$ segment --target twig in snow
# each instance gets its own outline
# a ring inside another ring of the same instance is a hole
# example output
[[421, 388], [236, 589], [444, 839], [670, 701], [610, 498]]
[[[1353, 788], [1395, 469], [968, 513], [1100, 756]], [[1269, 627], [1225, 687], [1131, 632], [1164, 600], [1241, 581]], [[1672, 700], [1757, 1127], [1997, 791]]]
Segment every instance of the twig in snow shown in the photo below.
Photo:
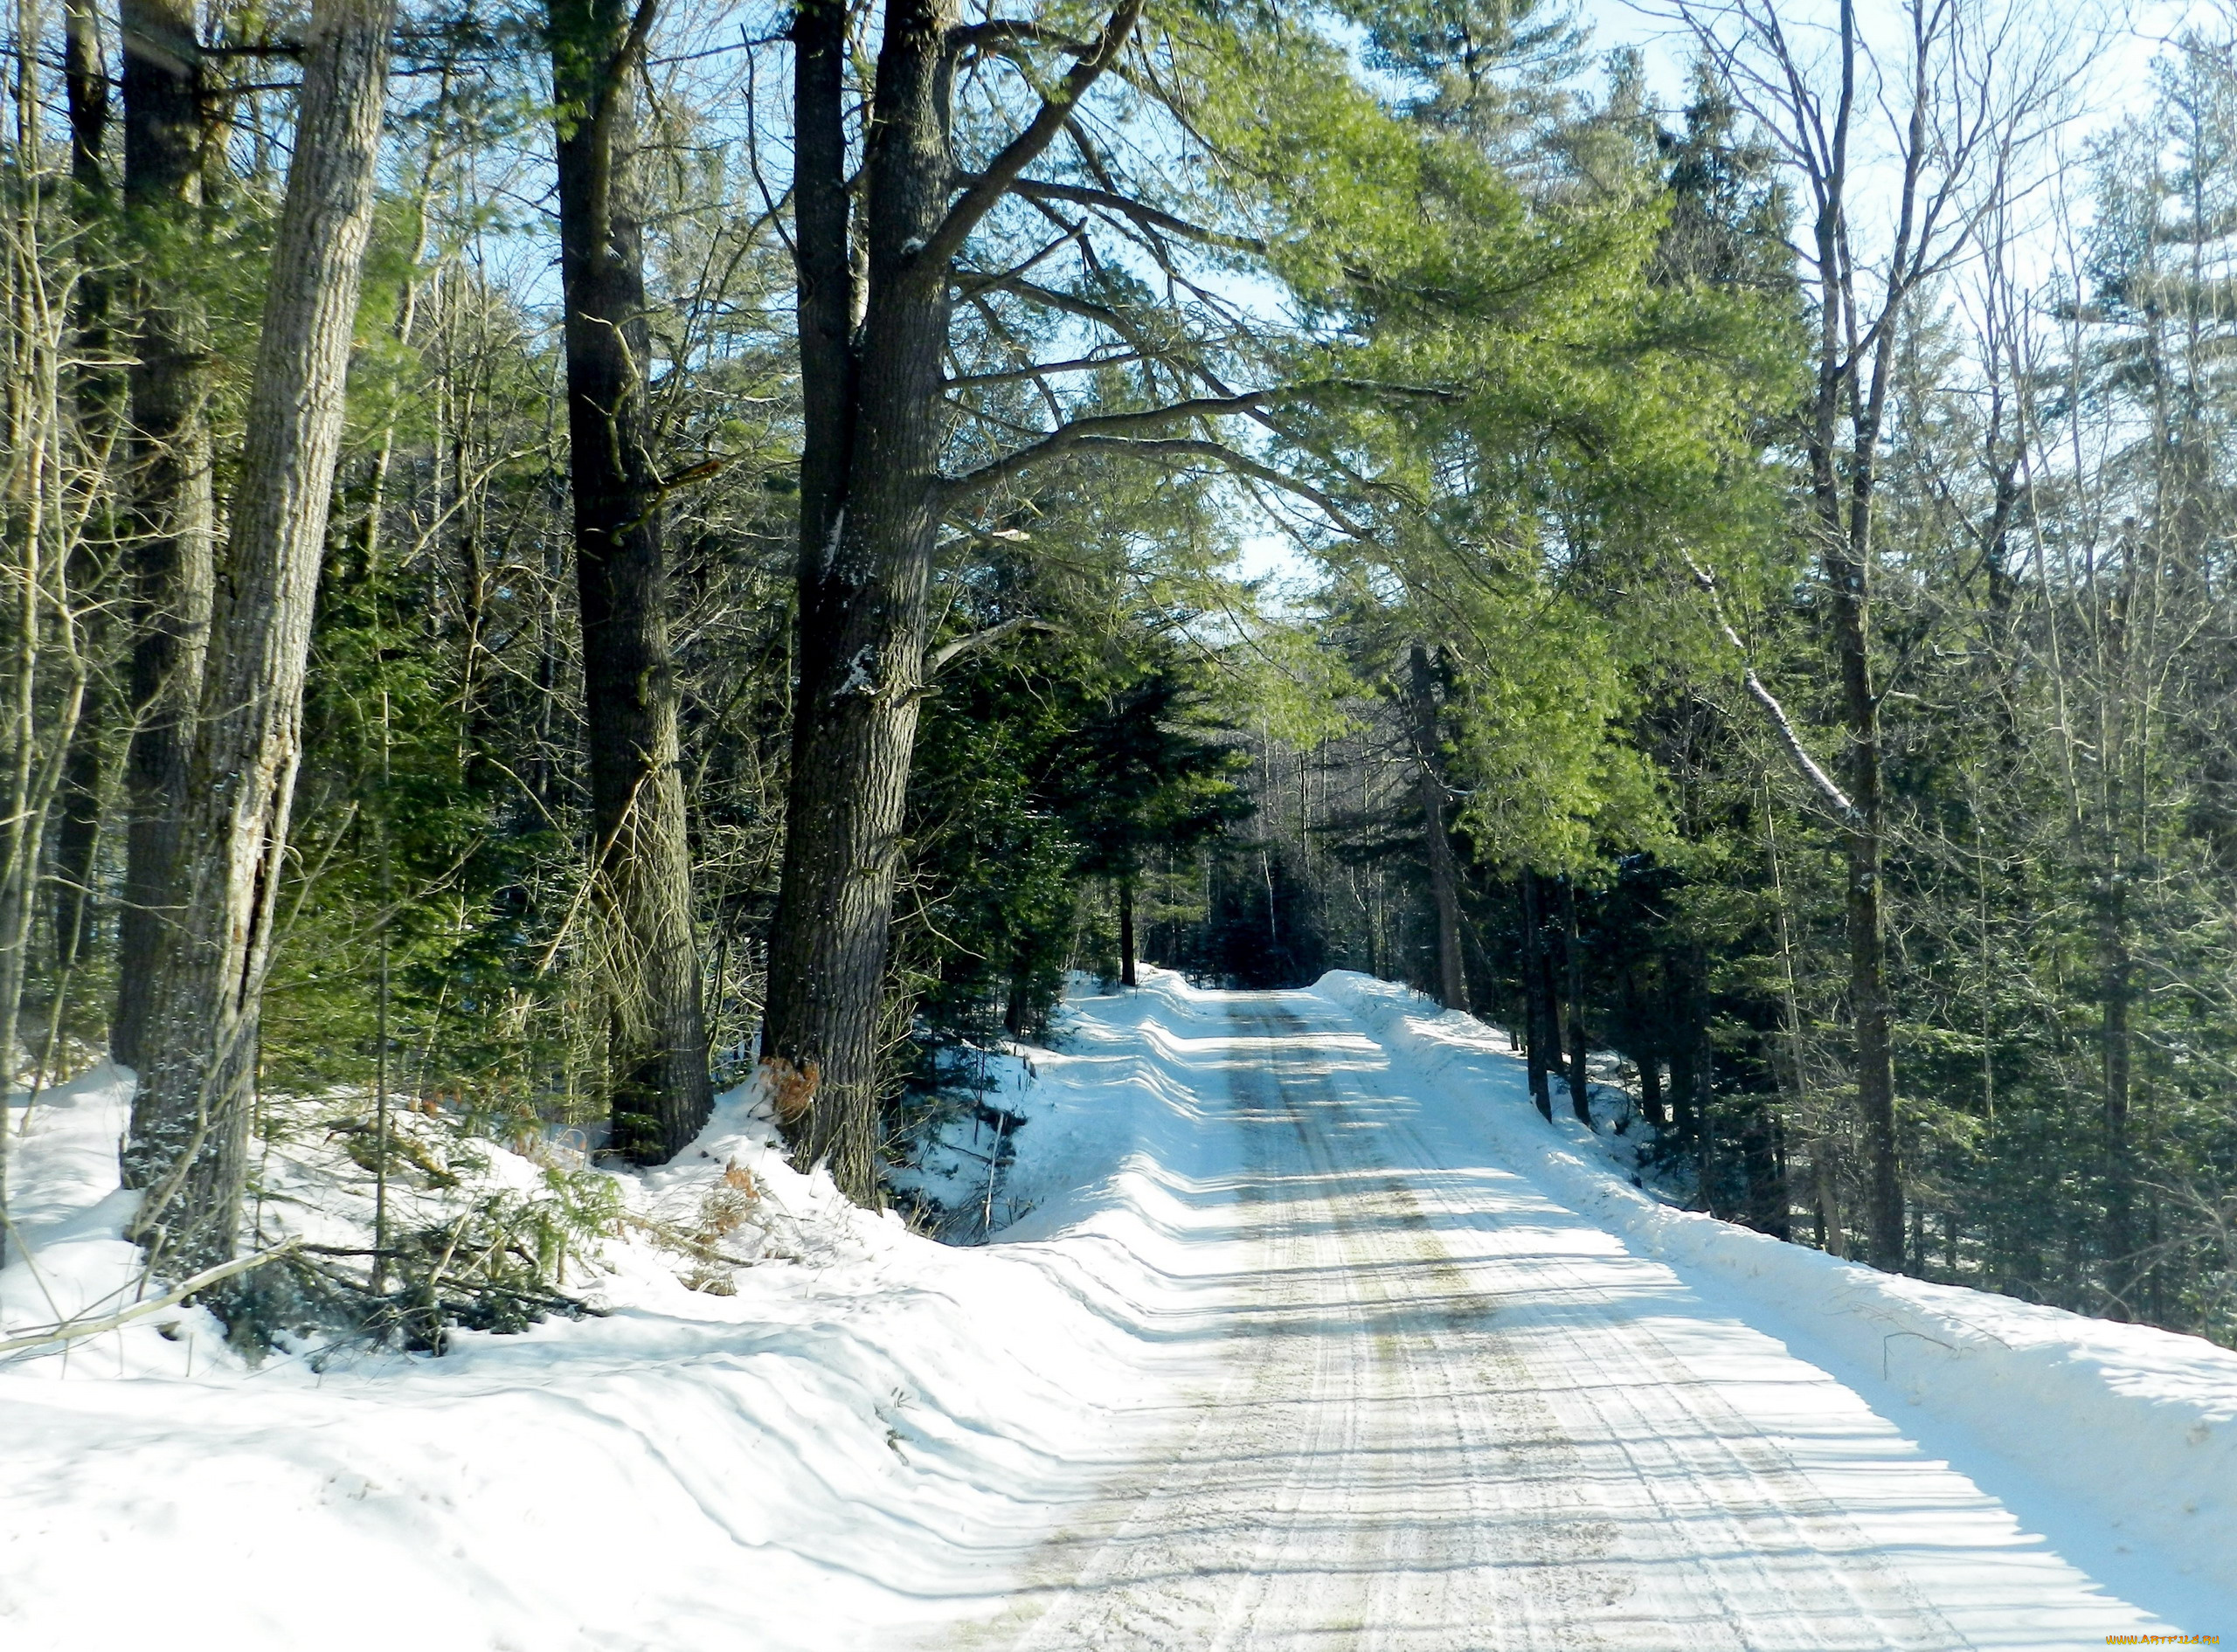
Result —
[[32, 1334], [0, 1342], [0, 1356], [42, 1345], [63, 1344], [106, 1332], [176, 1304], [217, 1283], [293, 1252], [297, 1243], [291, 1239], [269, 1250], [217, 1265], [193, 1275], [160, 1297], [146, 1300], [115, 1313], [90, 1320], [65, 1320]]

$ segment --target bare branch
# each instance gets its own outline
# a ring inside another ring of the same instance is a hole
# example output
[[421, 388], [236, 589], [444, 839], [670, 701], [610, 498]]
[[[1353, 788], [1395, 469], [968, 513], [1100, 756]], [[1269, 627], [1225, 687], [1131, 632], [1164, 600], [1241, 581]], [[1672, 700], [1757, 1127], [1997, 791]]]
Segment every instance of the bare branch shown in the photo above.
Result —
[[30, 1334], [0, 1341], [0, 1355], [62, 1344], [107, 1332], [179, 1303], [197, 1292], [296, 1250], [299, 1241], [292, 1238], [270, 1249], [220, 1264], [197, 1273], [160, 1297], [145, 1300], [124, 1310], [93, 1319], [78, 1318], [66, 1319]]
[[1010, 46], [1029, 44], [1050, 47], [1080, 58], [1096, 51], [1096, 43], [1064, 34], [1039, 23], [1024, 19], [998, 19], [958, 27], [950, 31], [945, 46], [952, 56], [959, 57], [973, 51], [999, 51]]
[[1005, 638], [1028, 630], [1061, 635], [1063, 628], [1033, 615], [1021, 615], [990, 626], [950, 642], [932, 653], [925, 660], [925, 675], [930, 678], [957, 660], [980, 651]]
[[1202, 245], [1264, 253], [1268, 246], [1263, 239], [1233, 235], [1198, 225], [1115, 191], [1022, 178], [1014, 186], [1017, 194], [1035, 200], [1055, 200], [1118, 212], [1144, 225]]
[[1749, 660], [1745, 644], [1726, 616], [1714, 577], [1688, 553], [1683, 556], [1698, 585], [1708, 596], [1716, 626], [1741, 659], [1745, 688], [1768, 716], [1781, 746], [1804, 779], [1846, 825], [1860, 824], [1861, 814], [1840, 787], [1807, 750], [1783, 707], [1762, 681]]
[[1051, 363], [1028, 364], [1005, 370], [954, 376], [946, 380], [946, 388], [952, 390], [1017, 382], [1023, 379], [1095, 370], [1102, 368], [1135, 364], [1147, 358], [1142, 351], [1130, 350], [1112, 355], [1081, 357]]
[[1026, 166], [1040, 156], [1063, 128], [1073, 107], [1118, 56], [1139, 17], [1144, 0], [1120, 0], [1091, 52], [1076, 61], [1058, 88], [1046, 98], [1032, 121], [1012, 139], [952, 206], [917, 257], [933, 268], [944, 266], [953, 259], [973, 229], [1011, 190]]
[[951, 507], [1039, 465], [1073, 452], [1102, 439], [1158, 431], [1190, 420], [1253, 413], [1271, 404], [1309, 399], [1333, 392], [1439, 401], [1458, 400], [1457, 393], [1432, 388], [1346, 379], [1328, 379], [1222, 396], [1189, 398], [1159, 408], [1079, 418], [1064, 424], [1038, 441], [941, 484], [941, 498]]
[[1364, 542], [1373, 539], [1372, 532], [1352, 518], [1331, 495], [1299, 478], [1253, 459], [1221, 442], [1202, 438], [1123, 438], [1089, 436], [1079, 439], [1069, 451], [1077, 453], [1105, 453], [1132, 459], [1198, 459], [1214, 461], [1244, 477], [1255, 480], [1312, 502], [1343, 535]]

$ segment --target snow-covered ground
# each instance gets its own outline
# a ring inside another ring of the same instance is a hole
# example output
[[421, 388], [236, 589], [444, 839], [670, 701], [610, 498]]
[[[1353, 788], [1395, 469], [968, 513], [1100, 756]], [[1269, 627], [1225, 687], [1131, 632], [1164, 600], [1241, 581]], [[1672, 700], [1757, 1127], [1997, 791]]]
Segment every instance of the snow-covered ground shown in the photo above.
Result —
[[[1025, 1214], [983, 1248], [950, 1248], [855, 1210], [783, 1165], [741, 1094], [675, 1166], [620, 1179], [631, 1210], [652, 1223], [745, 1191], [744, 1244], [711, 1275], [633, 1227], [603, 1248], [599, 1317], [456, 1338], [449, 1356], [239, 1360], [199, 1312], [171, 1312], [55, 1352], [0, 1358], [0, 1649], [653, 1649], [1382, 1647], [1388, 1648], [2081, 1647], [2132, 1634], [2237, 1634], [2237, 1357], [2199, 1342], [1876, 1275], [1645, 1199], [1581, 1126], [1539, 1120], [1497, 1036], [1386, 985], [1335, 975], [1308, 993], [1205, 994], [1160, 972], [1134, 994], [1077, 998], [1066, 1044], [999, 1097], [1015, 1148], [991, 1208]], [[112, 1072], [42, 1098], [14, 1167], [15, 1215], [35, 1254], [0, 1275], [0, 1339], [132, 1287], [113, 1163], [126, 1091]], [[959, 1199], [987, 1165], [959, 1154], [928, 1172]], [[492, 1150], [490, 1176], [531, 1182], [540, 1167]]]

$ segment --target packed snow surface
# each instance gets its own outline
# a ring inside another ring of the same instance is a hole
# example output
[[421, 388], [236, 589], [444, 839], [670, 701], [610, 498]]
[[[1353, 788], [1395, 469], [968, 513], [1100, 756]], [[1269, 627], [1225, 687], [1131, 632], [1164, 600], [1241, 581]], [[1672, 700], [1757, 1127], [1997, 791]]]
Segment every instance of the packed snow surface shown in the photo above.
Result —
[[[1633, 1190], [1601, 1137], [1537, 1117], [1502, 1039], [1392, 986], [1338, 974], [1308, 992], [1209, 993], [1159, 972], [1135, 993], [1076, 997], [1064, 1045], [1001, 1094], [1016, 1152], [980, 1209], [1025, 1214], [982, 1248], [949, 1248], [842, 1204], [825, 1178], [791, 1172], [742, 1093], [675, 1165], [622, 1179], [632, 1212], [655, 1213], [750, 1185], [758, 1241], [718, 1280], [626, 1227], [590, 1289], [606, 1317], [457, 1338], [448, 1357], [238, 1359], [201, 1310], [174, 1312], [58, 1351], [0, 1358], [0, 1649], [502, 1649], [1278, 1648], [1496, 1649], [2081, 1648], [2126, 1636], [2237, 1633], [2237, 1357], [2196, 1340], [1880, 1275], [1666, 1206]], [[0, 1274], [0, 1340], [134, 1286], [113, 1164], [129, 1080], [111, 1069], [42, 1098], [16, 1147], [14, 1219], [34, 1255]]]

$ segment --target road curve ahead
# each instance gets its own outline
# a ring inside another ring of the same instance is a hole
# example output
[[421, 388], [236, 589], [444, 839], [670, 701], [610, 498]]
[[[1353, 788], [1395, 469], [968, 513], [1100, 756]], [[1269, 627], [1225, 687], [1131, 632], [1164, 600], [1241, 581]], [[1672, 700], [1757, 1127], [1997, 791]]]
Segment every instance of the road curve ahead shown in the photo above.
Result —
[[1189, 1334], [1217, 1344], [1217, 1372], [1170, 1420], [1159, 1444], [1067, 1516], [1002, 1614], [966, 1642], [1025, 1651], [1373, 1649], [1392, 1652], [1700, 1652], [2103, 1647], [2107, 1635], [2169, 1628], [2054, 1554], [1968, 1479], [1926, 1456], [1859, 1396], [1719, 1303], [1467, 1145], [1434, 1098], [1338, 1009], [1311, 993], [1228, 993], [1228, 1034], [1195, 1040], [1190, 1071], [1213, 1129], [1231, 1131], [1233, 1219], [1203, 1276], [1205, 1309]]

